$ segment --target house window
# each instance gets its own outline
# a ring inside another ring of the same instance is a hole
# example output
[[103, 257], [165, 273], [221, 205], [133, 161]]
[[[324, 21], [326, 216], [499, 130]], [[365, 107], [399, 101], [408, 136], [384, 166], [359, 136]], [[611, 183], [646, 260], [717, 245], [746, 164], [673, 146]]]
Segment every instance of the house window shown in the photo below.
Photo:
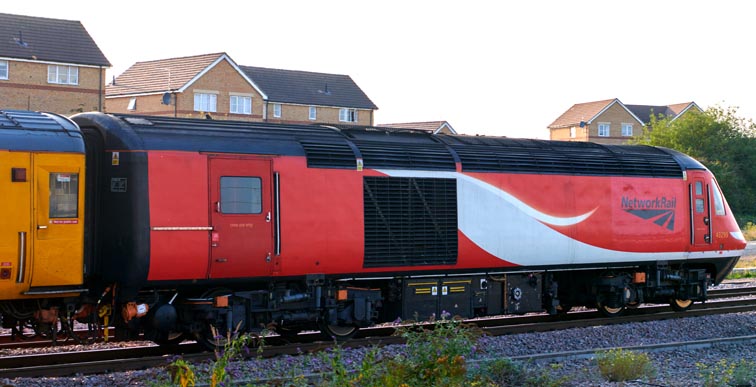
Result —
[[8, 70], [9, 66], [8, 65], [8, 61], [2, 60], [0, 60], [0, 79], [4, 79], [7, 80], [8, 78]]
[[274, 117], [279, 118], [281, 117], [281, 105], [276, 103], [276, 104], [273, 105], [273, 113]]
[[576, 129], [573, 125], [573, 127], [570, 127], [570, 138], [575, 138], [576, 136]]
[[339, 121], [344, 122], [357, 122], [358, 117], [357, 110], [355, 109], [341, 108], [339, 114]]
[[621, 130], [622, 136], [627, 136], [625, 137], [633, 136], [633, 128], [632, 124], [628, 123], [624, 123], [622, 124], [622, 128]]
[[252, 99], [250, 96], [232, 95], [230, 97], [230, 113], [243, 114], [252, 114]]
[[131, 98], [127, 107], [128, 110], [132, 111], [136, 110], [136, 97], [132, 97], [134, 98]]
[[610, 124], [608, 123], [599, 123], [598, 126], [598, 136], [601, 137], [609, 137], [610, 135]]
[[194, 111], [209, 112], [217, 112], [217, 95], [210, 93], [194, 93]]
[[74, 85], [78, 85], [78, 67], [72, 66], [52, 65], [48, 65], [48, 83], [61, 84]]
[[309, 119], [312, 120], [316, 120], [317, 118], [317, 111], [315, 106], [310, 106], [309, 109]]

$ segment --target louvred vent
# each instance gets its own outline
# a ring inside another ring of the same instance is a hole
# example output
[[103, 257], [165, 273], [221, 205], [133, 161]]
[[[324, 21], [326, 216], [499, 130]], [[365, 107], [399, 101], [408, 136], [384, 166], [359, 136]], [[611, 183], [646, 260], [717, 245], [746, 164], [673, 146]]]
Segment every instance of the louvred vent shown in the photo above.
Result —
[[364, 267], [447, 265], [455, 264], [457, 260], [458, 241], [456, 179], [388, 177], [364, 177], [364, 200], [365, 252]]

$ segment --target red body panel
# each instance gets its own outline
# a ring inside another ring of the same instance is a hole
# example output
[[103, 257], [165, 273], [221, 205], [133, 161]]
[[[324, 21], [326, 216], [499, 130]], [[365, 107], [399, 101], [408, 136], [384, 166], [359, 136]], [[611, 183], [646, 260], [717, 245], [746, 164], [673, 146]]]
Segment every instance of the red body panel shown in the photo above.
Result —
[[208, 231], [201, 228], [208, 227], [208, 203], [207, 160], [206, 156], [195, 153], [163, 151], [152, 151], [148, 155], [150, 227], [150, 247], [151, 253], [148, 280], [202, 279], [206, 277], [208, 267], [209, 243]]
[[[728, 234], [738, 229], [729, 215], [712, 217], [715, 243], [693, 247], [690, 243], [690, 211], [688, 195], [689, 180], [666, 178], [611, 177], [486, 173], [463, 173], [475, 181], [484, 182], [526, 207], [544, 216], [562, 218], [585, 217], [568, 225], [542, 224], [568, 238], [570, 246], [588, 246], [588, 251], [642, 253], [671, 252], [678, 258], [687, 251], [710, 251], [742, 248], [742, 243]], [[364, 269], [363, 176], [382, 176], [382, 171], [308, 168], [304, 157], [277, 157], [272, 160], [272, 169], [280, 178], [280, 255], [271, 257], [271, 264], [256, 256], [254, 266], [241, 266], [217, 275], [224, 278], [259, 276], [298, 276], [316, 273], [331, 275], [406, 271], [410, 272], [458, 269], [492, 269], [540, 263], [518, 260], [517, 250], [506, 256], [496, 256], [460, 229], [457, 265]], [[208, 195], [208, 156], [189, 152], [152, 152], [149, 157], [151, 226], [211, 226], [212, 202]], [[211, 231], [151, 231], [150, 280], [198, 279], [207, 277], [212, 239]], [[254, 243], [242, 242], [233, 244], [237, 254], [243, 255], [263, 244], [262, 250], [271, 250], [267, 244], [272, 232], [256, 226], [250, 230], [261, 235], [234, 236], [258, 241]], [[552, 259], [549, 264], [565, 267], [577, 260], [591, 259], [581, 252], [544, 250], [542, 254]], [[543, 234], [516, 242], [536, 247], [550, 235]], [[272, 195], [264, 195], [264, 209], [272, 208]], [[224, 160], [226, 170], [234, 171], [235, 159]], [[694, 172], [714, 184], [709, 172]], [[228, 235], [220, 235], [221, 243], [230, 243]], [[266, 180], [264, 189], [272, 190], [272, 183]], [[516, 229], [519, 225], [511, 224], [509, 229]]]

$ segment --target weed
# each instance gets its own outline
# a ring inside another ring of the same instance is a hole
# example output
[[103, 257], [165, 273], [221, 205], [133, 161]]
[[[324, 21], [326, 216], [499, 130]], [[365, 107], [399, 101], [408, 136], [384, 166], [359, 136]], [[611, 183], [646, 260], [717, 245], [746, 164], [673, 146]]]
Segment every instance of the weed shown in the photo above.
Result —
[[723, 359], [712, 365], [708, 365], [701, 363], [696, 364], [703, 383], [703, 387], [738, 386], [753, 386], [756, 382], [756, 362], [743, 359], [737, 362]]
[[644, 353], [625, 350], [618, 348], [603, 352], [598, 353], [596, 358], [600, 374], [606, 379], [613, 382], [639, 379], [644, 377], [649, 378], [655, 376], [655, 370], [648, 356]]

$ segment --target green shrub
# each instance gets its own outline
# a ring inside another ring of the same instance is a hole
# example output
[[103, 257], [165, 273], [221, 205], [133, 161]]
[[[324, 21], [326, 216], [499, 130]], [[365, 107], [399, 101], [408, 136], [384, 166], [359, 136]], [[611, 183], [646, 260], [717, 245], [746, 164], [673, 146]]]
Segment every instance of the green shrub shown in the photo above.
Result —
[[613, 382], [639, 379], [644, 377], [649, 378], [655, 376], [655, 370], [648, 356], [644, 353], [625, 350], [618, 348], [603, 352], [597, 353], [597, 362], [600, 374], [606, 379]]
[[708, 365], [701, 363], [696, 364], [699, 370], [699, 374], [703, 382], [703, 387], [738, 386], [752, 386], [756, 385], [756, 362], [743, 359], [737, 362], [723, 359], [712, 365]]
[[[567, 384], [567, 378], [563, 377], [557, 379], [553, 378], [547, 370], [543, 369], [539, 371], [519, 362], [507, 358], [493, 360], [486, 363], [480, 370], [480, 374], [472, 378], [481, 382], [485, 381], [489, 384], [480, 384], [501, 387], [557, 387]], [[559, 368], [560, 364], [553, 364], [550, 368]]]

